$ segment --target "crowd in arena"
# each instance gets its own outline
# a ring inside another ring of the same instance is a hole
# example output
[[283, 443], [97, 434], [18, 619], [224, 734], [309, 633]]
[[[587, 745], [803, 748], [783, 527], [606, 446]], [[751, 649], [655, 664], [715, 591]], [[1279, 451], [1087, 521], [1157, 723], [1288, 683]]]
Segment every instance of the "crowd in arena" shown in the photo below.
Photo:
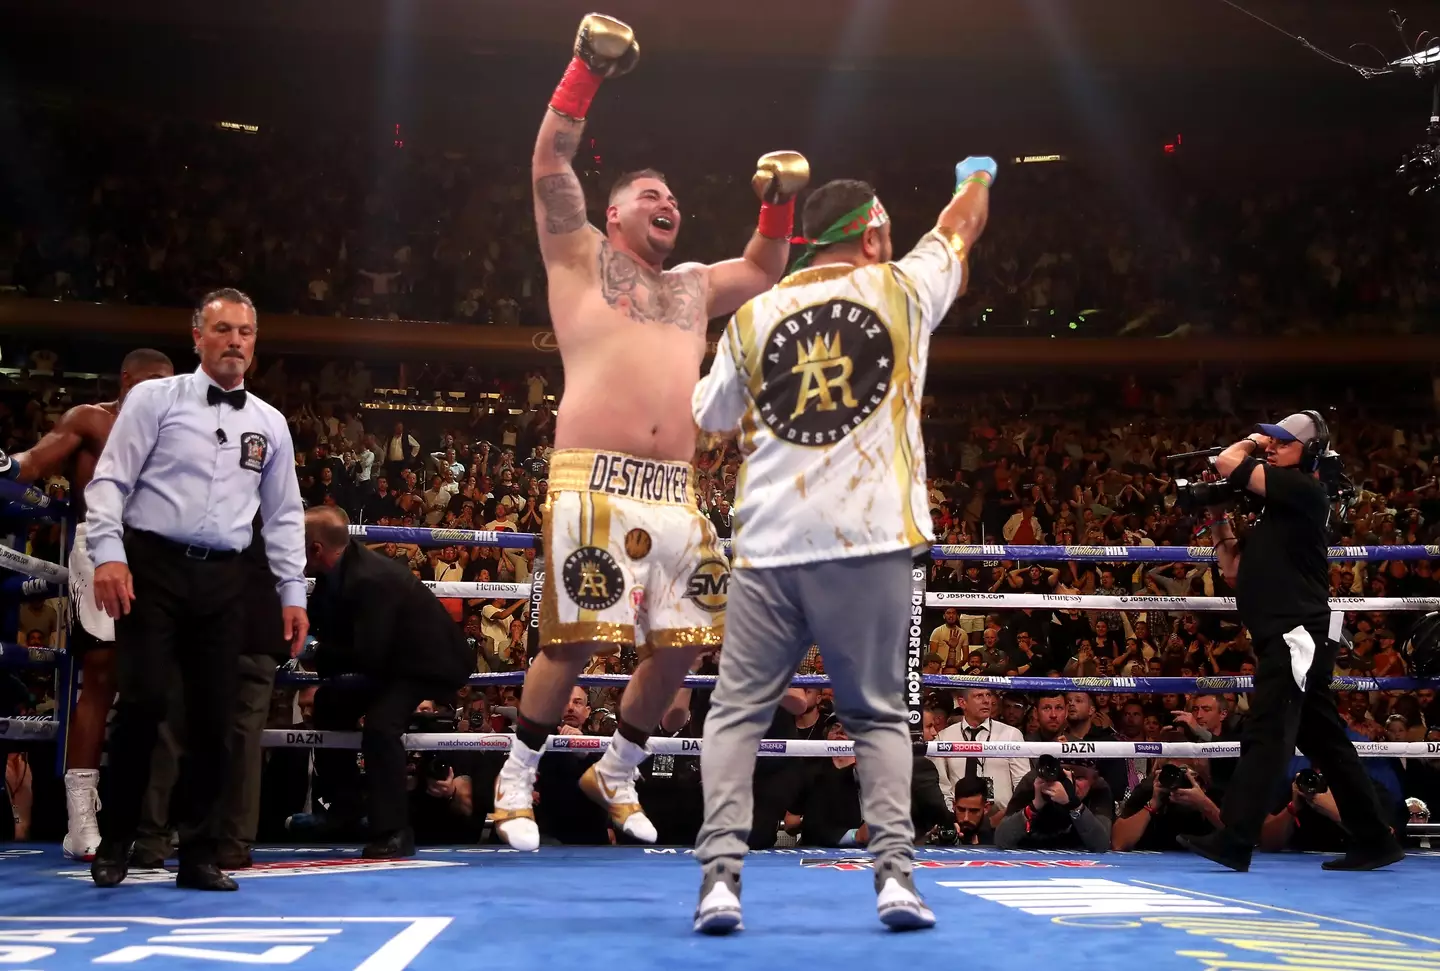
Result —
[[[17, 170], [25, 191], [0, 204], [0, 291], [45, 298], [189, 307], [206, 289], [231, 284], [253, 295], [261, 312], [433, 320], [465, 324], [542, 325], [549, 320], [526, 171], [515, 163], [529, 148], [490, 144], [477, 151], [408, 142], [397, 132], [376, 140], [328, 131], [216, 129], [215, 123], [30, 107], [17, 112], [14, 140], [27, 146]], [[1255, 165], [1239, 181], [1187, 161], [1184, 143], [1143, 163], [1048, 162], [1006, 167], [1005, 212], [975, 250], [970, 291], [952, 310], [948, 325], [992, 332], [1142, 334], [1314, 332], [1342, 317], [1351, 331], [1392, 332], [1425, 328], [1437, 307], [1428, 285], [1440, 253], [1425, 211], [1376, 186], [1388, 177], [1364, 172], [1308, 184], [1286, 166], [1273, 185]], [[677, 259], [713, 260], [736, 255], [749, 231], [749, 192], [736, 173], [715, 173], [676, 147], [677, 160], [645, 159], [668, 171], [685, 215]], [[947, 181], [899, 159], [853, 173], [874, 182], [896, 222], [897, 241], [920, 236], [942, 203]], [[604, 222], [597, 205], [618, 159], [598, 152], [583, 169], [594, 222]]]
[[[1112, 378], [1097, 376], [953, 396], [935, 388], [928, 437], [931, 511], [938, 539], [951, 543], [1189, 546], [1202, 523], [1175, 503], [1177, 471], [1164, 456], [1240, 437], [1247, 425], [1232, 399], [1243, 377], [1210, 382], [1188, 375]], [[365, 366], [272, 359], [251, 380], [289, 418], [305, 502], [342, 507], [355, 523], [541, 532], [559, 376], [537, 370], [499, 383], [440, 368], [412, 366], [379, 378]], [[996, 611], [928, 610], [925, 673], [1093, 677], [1253, 674], [1248, 635], [1230, 615], [1216, 612], [1030, 610]], [[1237, 739], [1247, 711], [1246, 694], [1033, 693], [934, 689], [925, 695], [924, 738], [1062, 740], [1201, 741]], [[1334, 538], [1344, 544], [1436, 543], [1440, 536], [1440, 440], [1435, 423], [1396, 395], [1393, 407], [1334, 414], [1332, 428], [1359, 491]], [[1080, 798], [1111, 823], [1110, 833], [1051, 833], [1059, 847], [1168, 848], [1176, 834], [1212, 826], [1232, 760], [1106, 759], [1073, 766]], [[1231, 592], [1211, 565], [936, 560], [929, 569], [929, 590], [1213, 596]], [[916, 764], [917, 831], [933, 842], [1020, 844], [1005, 817], [1022, 809], [1036, 785], [1030, 759], [932, 759], [933, 771]], [[860, 825], [852, 759], [763, 759], [757, 781], [756, 845], [846, 845]], [[439, 842], [480, 839], [498, 756], [449, 752], [412, 755], [413, 806], [419, 837]], [[1341, 713], [1354, 740], [1440, 741], [1440, 704], [1428, 690], [1342, 693]], [[533, 550], [375, 543], [424, 580], [529, 582]], [[537, 809], [543, 835], [560, 842], [612, 842], [604, 813], [579, 795], [573, 783], [587, 763], [582, 756], [552, 753], [542, 761]], [[515, 672], [527, 666], [524, 600], [445, 601], [473, 646], [477, 673]], [[262, 838], [333, 835], [312, 800], [304, 749], [272, 749], [267, 756]], [[11, 450], [32, 442], [66, 405], [103, 392], [98, 386], [60, 396], [54, 355], [43, 351], [4, 390], [4, 439]], [[690, 843], [700, 819], [699, 760], [658, 754], [643, 766], [641, 792], [665, 842]], [[1388, 677], [1407, 675], [1406, 641], [1418, 613], [1348, 613], [1337, 674]], [[423, 704], [416, 730], [512, 731], [519, 688], [468, 688]], [[1335, 596], [1440, 596], [1440, 583], [1429, 561], [1333, 563], [1330, 586]], [[1323, 823], [1334, 803], [1296, 783], [1267, 829], [1269, 846], [1331, 848], [1340, 831]], [[1407, 817], [1405, 798], [1440, 799], [1440, 774], [1433, 760], [1366, 759], [1365, 763], [1400, 826]], [[766, 735], [771, 739], [842, 738], [826, 689], [795, 689]], [[739, 454], [730, 446], [697, 454], [699, 502], [721, 536], [728, 536]], [[603, 735], [614, 732], [618, 688], [575, 690], [561, 733]], [[5, 673], [7, 715], [54, 713], [54, 682], [39, 671]], [[24, 604], [14, 620], [15, 640], [34, 647], [59, 644], [64, 622], [59, 600]], [[13, 547], [44, 559], [59, 560], [59, 526], [11, 523]], [[306, 726], [314, 688], [277, 690], [270, 727]], [[453, 390], [473, 396], [471, 411], [436, 415], [402, 410], [405, 401]], [[587, 673], [628, 673], [636, 658], [630, 653], [596, 657]], [[709, 701], [696, 691], [682, 736], [699, 738]], [[9, 758], [9, 784], [17, 791], [38, 763]], [[1282, 393], [1252, 379], [1245, 388], [1248, 401]], [[1167, 764], [1193, 783], [1156, 788]], [[800, 673], [824, 673], [824, 658], [813, 651]], [[69, 483], [56, 479], [46, 490], [63, 499]], [[708, 655], [699, 672], [715, 673], [717, 656]], [[1141, 831], [1136, 815], [1160, 821]]]
[[[10, 121], [27, 149], [12, 173], [25, 190], [0, 200], [0, 296], [191, 307], [200, 293], [228, 284], [251, 293], [260, 312], [509, 326], [549, 325], [528, 177], [511, 146], [463, 151], [386, 139], [22, 106]], [[1440, 249], [1425, 209], [1396, 203], [1354, 173], [1342, 182], [1237, 182], [1187, 165], [1184, 144], [1117, 184], [1117, 167], [1056, 160], [1004, 168], [1004, 211], [972, 254], [973, 282], [944, 325], [984, 333], [1168, 336], [1315, 332], [1336, 326], [1379, 335], [1428, 327], [1438, 301], [1428, 290]], [[930, 509], [937, 540], [951, 544], [1193, 546], [1205, 521], [1176, 502], [1179, 469], [1164, 456], [1240, 439], [1260, 414], [1292, 410], [1296, 392], [1245, 374], [1189, 371], [931, 385], [926, 419]], [[557, 369], [523, 371], [419, 361], [400, 366], [265, 355], [247, 384], [287, 416], [305, 504], [343, 508], [353, 524], [541, 533], [561, 379]], [[1071, 761], [1075, 794], [1108, 829], [1034, 834], [1013, 824], [1048, 771], [1028, 758], [917, 759], [914, 810], [919, 835], [930, 843], [1168, 849], [1177, 835], [1214, 828], [1232, 760], [1138, 759]], [[1247, 675], [1255, 670], [1247, 631], [1228, 613], [1163, 610], [951, 610], [927, 610], [926, 675], [1097, 677]], [[1349, 376], [1329, 391], [1328, 421], [1358, 492], [1334, 531], [1342, 545], [1440, 544], [1440, 428], [1433, 404]], [[935, 689], [925, 694], [924, 740], [1205, 741], [1238, 739], [1247, 711], [1246, 694], [1034, 693]], [[935, 559], [926, 582], [930, 591], [1218, 596], [1232, 592], [1212, 565]], [[753, 845], [864, 845], [853, 758], [760, 760]], [[490, 753], [413, 753], [413, 817], [422, 842], [480, 840], [499, 758]], [[35, 347], [0, 387], [0, 440], [11, 455], [34, 443], [70, 405], [114, 396], [104, 382], [64, 380], [64, 357]], [[677, 258], [711, 260], [738, 253], [754, 211], [746, 185], [688, 160], [668, 171], [685, 216]], [[499, 546], [372, 544], [426, 581], [530, 582], [535, 552]], [[278, 747], [267, 752], [261, 839], [335, 835], [317, 804], [306, 750]], [[1440, 741], [1440, 702], [1426, 690], [1342, 692], [1340, 710], [1353, 740]], [[577, 793], [586, 756], [550, 752], [541, 763], [536, 816], [547, 840], [578, 843], [614, 842], [605, 813]], [[523, 672], [529, 660], [524, 599], [444, 601], [473, 646], [476, 673]], [[1334, 848], [1343, 835], [1323, 781], [1298, 762], [1262, 838], [1262, 848]], [[1405, 677], [1414, 612], [1347, 612], [1336, 675]], [[655, 754], [642, 768], [641, 796], [665, 843], [693, 843], [701, 812], [698, 759]], [[0, 836], [46, 838], [62, 816], [43, 759], [10, 749], [4, 767], [15, 827], [0, 813]], [[470, 687], [420, 706], [416, 730], [511, 732], [520, 688]], [[924, 232], [950, 186], [899, 160], [853, 173], [875, 182], [903, 241]], [[1434, 563], [1335, 561], [1329, 577], [1333, 596], [1440, 596]], [[1440, 801], [1440, 760], [1373, 758], [1364, 761], [1398, 827], [1409, 817], [1406, 800]], [[740, 455], [733, 444], [697, 452], [698, 502], [720, 536], [728, 538]], [[792, 689], [766, 738], [843, 739], [828, 689]], [[39, 669], [0, 670], [0, 717], [56, 714], [55, 677]], [[61, 600], [21, 603], [2, 638], [32, 647], [61, 647], [67, 621]], [[575, 689], [560, 732], [601, 736], [614, 733], [619, 688]], [[60, 563], [62, 526], [6, 518], [7, 546]], [[314, 687], [277, 689], [269, 725], [289, 729], [311, 723]], [[582, 165], [593, 220], [615, 157]], [[596, 656], [586, 673], [628, 674], [637, 659], [632, 653]], [[681, 736], [700, 737], [709, 699], [696, 691]], [[824, 657], [812, 650], [800, 673], [824, 673]], [[53, 498], [70, 498], [66, 480], [45, 483]], [[715, 673], [719, 650], [703, 657], [698, 673]]]

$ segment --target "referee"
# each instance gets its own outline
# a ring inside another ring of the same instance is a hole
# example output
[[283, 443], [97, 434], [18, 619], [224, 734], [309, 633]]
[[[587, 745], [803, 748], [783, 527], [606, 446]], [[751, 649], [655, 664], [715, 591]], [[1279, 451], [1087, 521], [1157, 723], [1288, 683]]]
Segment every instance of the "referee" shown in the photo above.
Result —
[[1182, 846], [1232, 870], [1247, 871], [1263, 822], [1281, 790], [1283, 775], [1297, 746], [1328, 779], [1351, 843], [1344, 857], [1321, 864], [1327, 870], [1372, 870], [1395, 863], [1405, 855], [1383, 819], [1368, 777], [1339, 716], [1331, 682], [1337, 650], [1328, 602], [1327, 533], [1331, 502], [1319, 475], [1320, 463], [1329, 453], [1329, 432], [1319, 413], [1308, 411], [1289, 416], [1277, 424], [1260, 424], [1256, 433], [1224, 450], [1216, 459], [1216, 470], [1234, 486], [1265, 499], [1260, 519], [1241, 546], [1228, 522], [1216, 523], [1213, 535], [1221, 571], [1235, 588], [1238, 613], [1253, 637], [1258, 663], [1239, 761], [1222, 805], [1222, 830], [1204, 837], [1177, 837]]
[[184, 750], [174, 811], [180, 834], [177, 886], [205, 890], [235, 890], [237, 885], [217, 867], [215, 834], [204, 827], [227, 778], [239, 656], [244, 638], [244, 563], [240, 555], [252, 540], [252, 524], [258, 507], [270, 567], [283, 608], [283, 634], [297, 653], [307, 633], [303, 515], [288, 424], [277, 410], [246, 392], [242, 382], [253, 355], [258, 323], [252, 301], [237, 289], [220, 289], [207, 295], [192, 319], [192, 334], [201, 365], [194, 373], [146, 382], [132, 391], [86, 490], [88, 545], [95, 564], [95, 600], [116, 622], [118, 698], [111, 742], [108, 789], [100, 819], [102, 841], [91, 868], [96, 885], [111, 888], [124, 880], [159, 726], [167, 714], [166, 686], [178, 670], [185, 714]]

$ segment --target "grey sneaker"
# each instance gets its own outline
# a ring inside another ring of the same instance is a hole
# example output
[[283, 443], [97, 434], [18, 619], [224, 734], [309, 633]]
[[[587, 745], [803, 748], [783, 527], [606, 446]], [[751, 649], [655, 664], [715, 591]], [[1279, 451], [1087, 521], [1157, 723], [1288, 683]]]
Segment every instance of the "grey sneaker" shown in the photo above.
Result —
[[695, 932], [713, 935], [723, 935], [743, 929], [740, 895], [740, 877], [738, 868], [731, 865], [722, 864], [705, 870], [698, 907], [695, 912], [693, 928]]
[[882, 924], [893, 930], [931, 929], [936, 923], [935, 915], [925, 904], [915, 886], [911, 872], [892, 861], [876, 862], [874, 882], [877, 895], [877, 912]]

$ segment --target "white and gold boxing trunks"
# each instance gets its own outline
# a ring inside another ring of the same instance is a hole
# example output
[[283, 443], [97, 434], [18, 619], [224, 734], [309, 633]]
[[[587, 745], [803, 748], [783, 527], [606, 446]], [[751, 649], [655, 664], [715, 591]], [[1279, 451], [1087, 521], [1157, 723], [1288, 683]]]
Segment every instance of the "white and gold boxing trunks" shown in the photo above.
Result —
[[101, 642], [113, 642], [115, 638], [114, 620], [95, 603], [93, 579], [95, 568], [90, 556], [86, 539], [86, 526], [83, 521], [76, 525], [73, 544], [68, 559], [70, 606], [70, 615], [89, 635]]
[[711, 522], [696, 508], [694, 468], [688, 463], [645, 459], [619, 453], [572, 449], [552, 453], [544, 527], [546, 565], [540, 615], [540, 636], [543, 647], [591, 642], [653, 649], [718, 645], [722, 638], [730, 569]]

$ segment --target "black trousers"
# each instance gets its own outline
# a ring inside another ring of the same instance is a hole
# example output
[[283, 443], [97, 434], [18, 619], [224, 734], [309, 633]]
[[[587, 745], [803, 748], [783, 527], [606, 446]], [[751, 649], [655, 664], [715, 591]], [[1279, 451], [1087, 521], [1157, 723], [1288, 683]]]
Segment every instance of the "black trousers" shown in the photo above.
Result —
[[129, 532], [124, 543], [136, 593], [130, 612], [116, 621], [117, 700], [110, 743], [107, 788], [100, 817], [102, 838], [126, 844], [135, 840], [159, 728], [168, 714], [168, 691], [177, 672], [186, 715], [174, 812], [181, 837], [178, 854], [182, 863], [213, 863], [216, 847], [205, 822], [222, 791], [229, 768], [229, 737], [235, 700], [237, 662], [242, 641], [244, 575], [239, 557], [203, 561], [142, 532]]
[[[389, 681], [346, 679], [321, 685], [315, 696], [314, 723], [318, 730], [353, 730], [363, 715], [361, 747], [365, 771], [363, 795], [368, 806], [369, 829], [372, 836], [383, 837], [408, 827], [408, 795], [406, 787], [406, 754], [402, 738], [412, 714], [423, 699], [450, 696], [454, 689], [403, 679]], [[359, 801], [362, 791], [354, 750], [319, 748], [315, 750], [315, 794], [331, 806], [331, 812], [345, 822], [358, 819], [362, 811]]]
[[1283, 777], [1296, 746], [1327, 777], [1343, 822], [1360, 847], [1383, 846], [1391, 837], [1375, 797], [1374, 789], [1340, 717], [1330, 685], [1338, 646], [1328, 638], [1328, 623], [1318, 622], [1304, 626], [1316, 647], [1303, 694], [1292, 678], [1290, 648], [1281, 635], [1254, 640], [1258, 662], [1255, 686], [1243, 732], [1241, 756], [1223, 801], [1222, 818], [1227, 834], [1248, 846], [1256, 845], [1264, 819], [1272, 811], [1287, 780]]

